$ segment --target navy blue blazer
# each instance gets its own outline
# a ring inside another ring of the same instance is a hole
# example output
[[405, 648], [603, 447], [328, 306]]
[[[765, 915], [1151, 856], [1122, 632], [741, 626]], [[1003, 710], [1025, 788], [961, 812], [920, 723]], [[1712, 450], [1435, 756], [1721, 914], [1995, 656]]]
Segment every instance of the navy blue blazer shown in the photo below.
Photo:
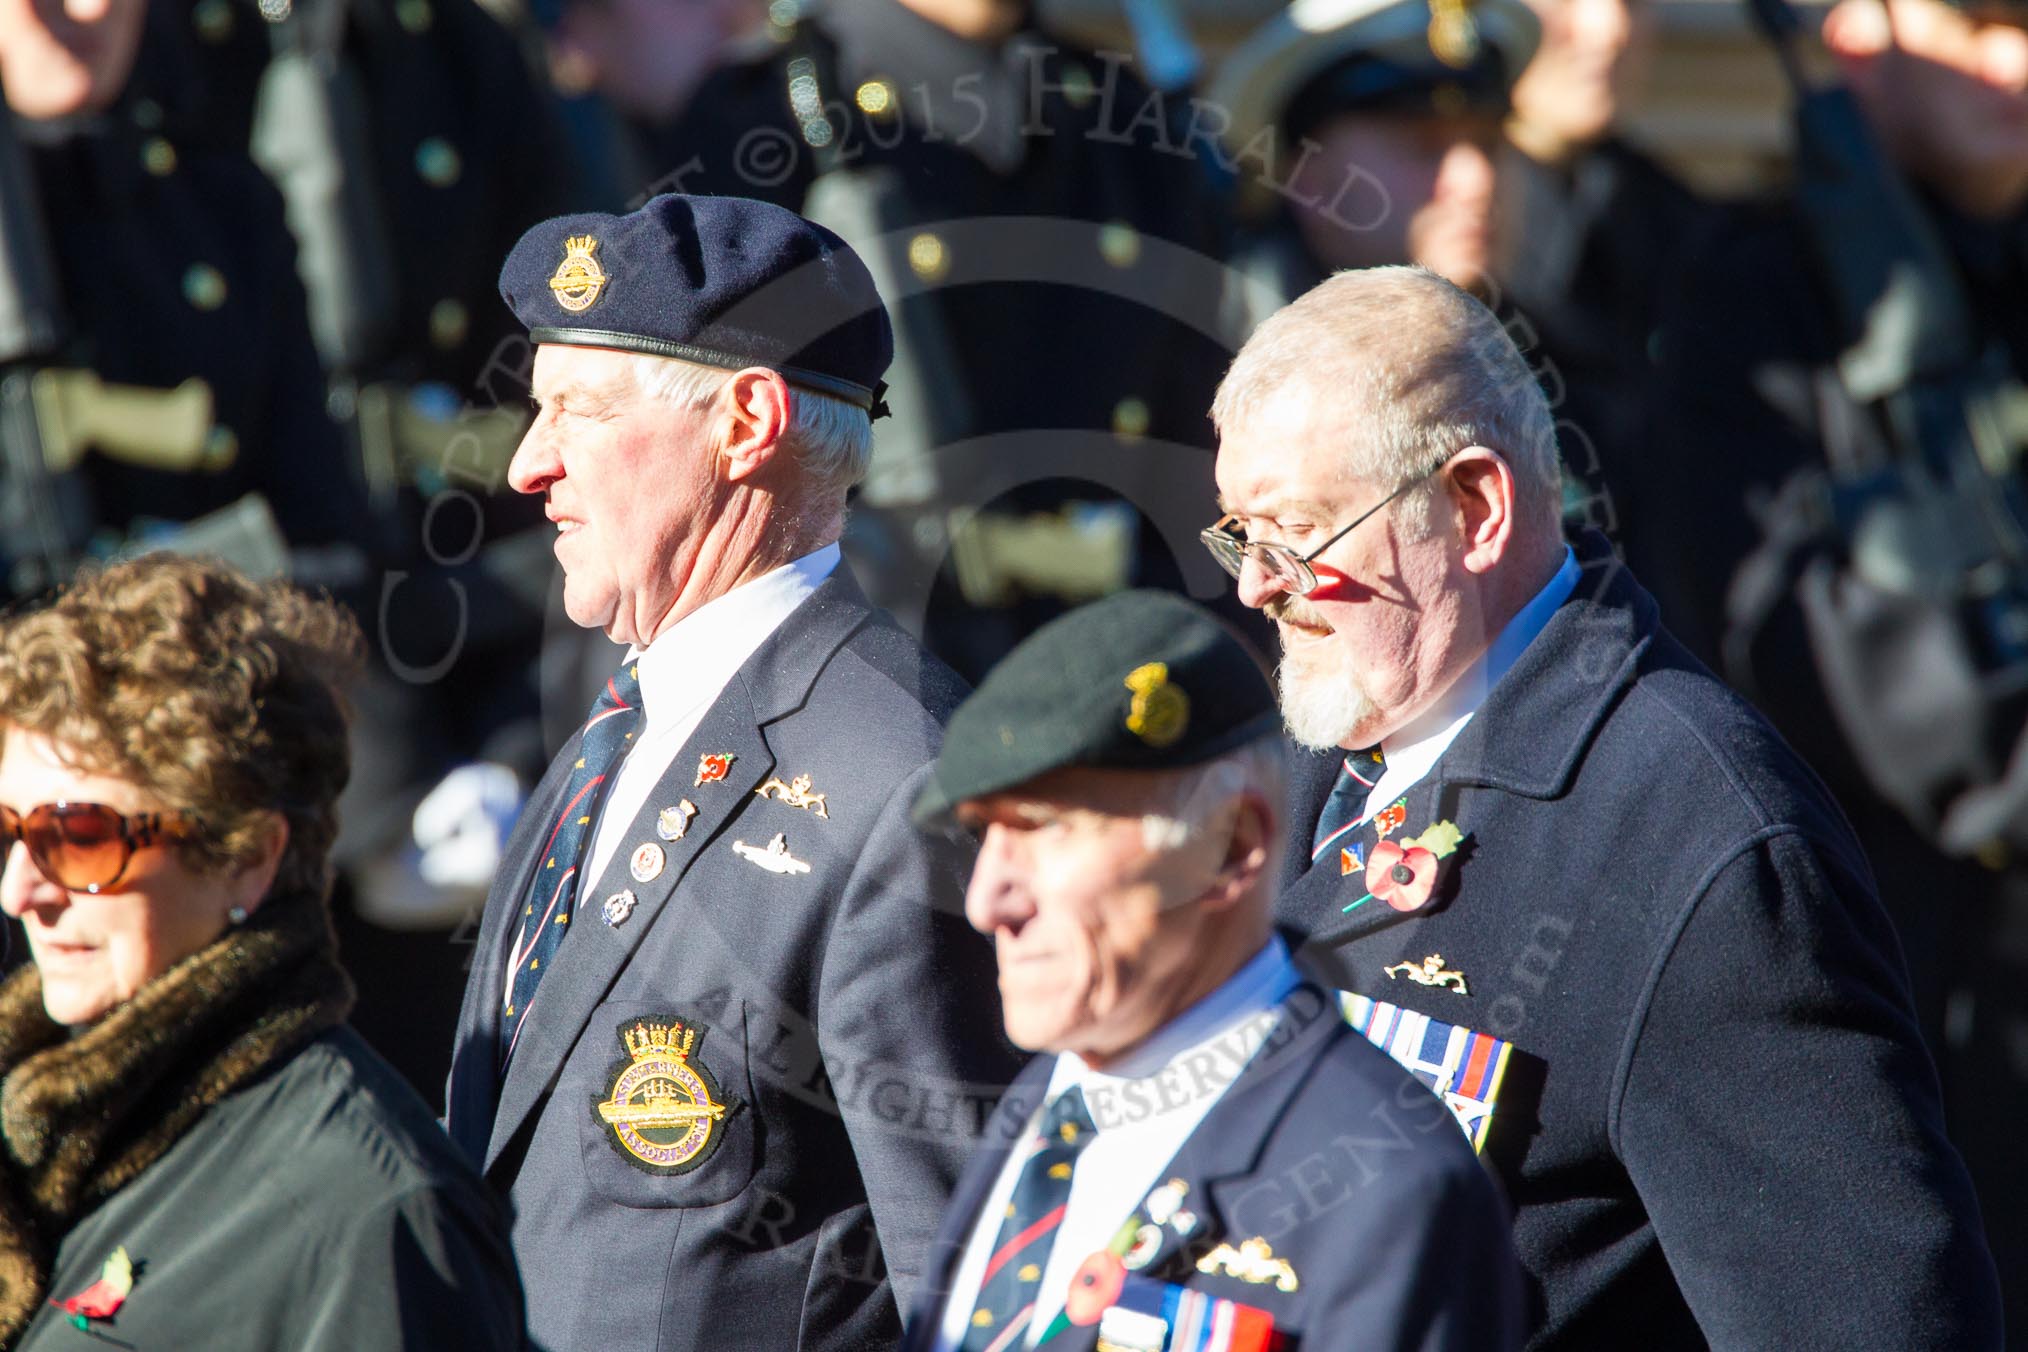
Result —
[[[665, 772], [603, 875], [579, 895], [573, 929], [538, 991], [503, 1081], [496, 1070], [503, 956], [520, 919], [527, 880], [577, 749], [566, 744], [523, 814], [486, 907], [447, 1088], [447, 1128], [515, 1207], [513, 1243], [527, 1289], [530, 1340], [543, 1349], [837, 1349], [891, 1346], [946, 1198], [1016, 1060], [1001, 1038], [992, 950], [962, 918], [969, 851], [913, 829], [908, 813], [963, 684], [867, 601], [842, 565], [742, 666]], [[630, 1063], [623, 1033], [637, 1024], [678, 1021], [698, 1038], [687, 1059], [727, 1110], [702, 1148], [670, 1167], [645, 1166], [602, 1112]], [[808, 774], [824, 812], [757, 789]], [[648, 882], [630, 870], [630, 855], [649, 844], [666, 860]], [[697, 810], [674, 840], [658, 813], [688, 800]], [[603, 900], [626, 889], [635, 900], [617, 924], [604, 915]], [[730, 755], [718, 778], [699, 773], [704, 755]], [[778, 833], [801, 872], [766, 851]]]
[[[1321, 810], [1339, 757], [1302, 755], [1292, 781], [1292, 848], [1277, 916], [1309, 962], [1344, 987], [1513, 1041], [1515, 1048], [1485, 1148], [1516, 1205], [1515, 1242], [1533, 1283], [1535, 1346], [1993, 1348], [2001, 1341], [1997, 1287], [1969, 1178], [1945, 1132], [1935, 1071], [1918, 1034], [1897, 939], [1876, 895], [1860, 845], [1821, 783], [1758, 714], [1691, 658], [1661, 626], [1654, 603], [1593, 531], [1577, 542], [1582, 580], [1399, 811], [1395, 843], [1447, 819], [1468, 837], [1441, 867], [1432, 901], [1407, 913], [1370, 900], [1360, 868], [1347, 873], [1335, 852], [1311, 869], [1301, 845]], [[1460, 982], [1420, 985], [1413, 976], [1434, 955]], [[1368, 855], [1386, 823], [1370, 821], [1348, 840]]]
[[[1185, 1233], [1171, 1221], [1140, 1275], [1266, 1310], [1293, 1352], [1363, 1349], [1498, 1349], [1518, 1346], [1524, 1330], [1519, 1271], [1508, 1240], [1506, 1205], [1441, 1101], [1343, 1023], [1334, 994], [1306, 981], [1285, 1002], [1285, 1018], [1160, 1174], [1157, 1188], [1179, 1179], [1195, 1225]], [[925, 1352], [933, 1345], [963, 1249], [999, 1173], [1042, 1101], [1057, 1058], [1043, 1055], [1033, 1060], [1006, 1094], [946, 1213], [902, 1344], [903, 1352]], [[1295, 1290], [1197, 1267], [1221, 1245], [1238, 1246], [1251, 1237], [1265, 1240], [1294, 1273]], [[1093, 1352], [1098, 1328], [1070, 1327], [1041, 1345], [1050, 1352]]]

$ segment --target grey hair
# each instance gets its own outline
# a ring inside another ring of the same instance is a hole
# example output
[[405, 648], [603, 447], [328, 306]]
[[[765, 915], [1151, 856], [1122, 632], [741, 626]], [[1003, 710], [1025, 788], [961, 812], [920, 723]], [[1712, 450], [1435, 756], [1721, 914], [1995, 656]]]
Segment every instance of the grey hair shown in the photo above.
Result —
[[[866, 477], [872, 451], [872, 432], [868, 412], [832, 396], [797, 387], [793, 391], [790, 424], [782, 443], [800, 466], [805, 486], [817, 497], [842, 496]], [[733, 375], [733, 371], [680, 360], [638, 354], [631, 357], [636, 385], [642, 395], [688, 410], [702, 408], [718, 396]]]
[[[1389, 266], [1339, 272], [1263, 322], [1239, 351], [1216, 393], [1211, 417], [1224, 436], [1285, 392], [1300, 391], [1316, 402], [1328, 401], [1365, 433], [1348, 441], [1347, 474], [1388, 488], [1409, 484], [1460, 450], [1475, 445], [1498, 451], [1508, 462], [1516, 482], [1518, 523], [1538, 531], [1560, 531], [1562, 477], [1554, 418], [1538, 380], [1496, 315], [1477, 299], [1430, 270], [1413, 266]], [[1427, 533], [1437, 486], [1431, 482], [1403, 494], [1397, 514], [1405, 531]]]
[[1260, 795], [1272, 807], [1275, 828], [1271, 851], [1279, 855], [1280, 819], [1286, 791], [1286, 750], [1278, 734], [1260, 737], [1204, 764], [1163, 777], [1142, 815], [1143, 842], [1151, 850], [1180, 848], [1207, 829], [1221, 810], [1235, 798], [1250, 791]]

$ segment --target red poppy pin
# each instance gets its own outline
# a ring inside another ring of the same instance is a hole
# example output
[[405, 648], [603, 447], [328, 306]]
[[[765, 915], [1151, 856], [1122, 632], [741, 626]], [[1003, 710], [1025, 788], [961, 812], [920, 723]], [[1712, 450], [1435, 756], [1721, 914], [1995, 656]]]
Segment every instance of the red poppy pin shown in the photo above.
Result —
[[135, 1275], [134, 1266], [124, 1246], [116, 1249], [104, 1264], [100, 1278], [78, 1294], [52, 1303], [70, 1315], [72, 1324], [84, 1331], [92, 1320], [111, 1320], [121, 1307], [133, 1287]]
[[1464, 837], [1454, 823], [1447, 820], [1434, 823], [1417, 837], [1405, 838], [1398, 842], [1382, 841], [1376, 844], [1367, 859], [1364, 880], [1369, 892], [1341, 910], [1346, 913], [1377, 897], [1400, 912], [1416, 911], [1431, 899], [1440, 871], [1440, 861], [1454, 853]]
[[1064, 1314], [1071, 1325], [1088, 1326], [1098, 1323], [1105, 1311], [1118, 1299], [1126, 1279], [1126, 1269], [1120, 1256], [1108, 1250], [1101, 1250], [1090, 1255], [1080, 1266], [1073, 1278], [1066, 1296]]
[[732, 753], [706, 753], [701, 755], [693, 787], [723, 781], [727, 777], [731, 763], [737, 758]]

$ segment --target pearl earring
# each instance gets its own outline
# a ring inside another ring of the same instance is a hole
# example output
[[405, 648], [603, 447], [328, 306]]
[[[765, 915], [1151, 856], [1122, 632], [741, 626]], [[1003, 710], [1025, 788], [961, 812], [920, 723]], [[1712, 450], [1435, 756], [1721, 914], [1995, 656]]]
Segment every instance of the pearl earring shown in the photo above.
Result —
[[248, 918], [248, 911], [243, 907], [235, 905], [228, 912], [228, 923], [233, 927], [238, 927], [245, 924]]

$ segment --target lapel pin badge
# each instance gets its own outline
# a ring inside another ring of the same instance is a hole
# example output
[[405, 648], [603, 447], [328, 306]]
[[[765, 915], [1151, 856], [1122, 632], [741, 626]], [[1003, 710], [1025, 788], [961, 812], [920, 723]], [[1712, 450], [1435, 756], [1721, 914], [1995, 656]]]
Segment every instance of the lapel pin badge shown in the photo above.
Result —
[[644, 842], [636, 848], [630, 859], [630, 873], [635, 881], [644, 883], [652, 881], [664, 870], [665, 854], [662, 847], [652, 842]]
[[[1366, 893], [1340, 910], [1346, 913], [1378, 897], [1397, 912], [1412, 912], [1426, 905], [1434, 894], [1443, 860], [1456, 853], [1466, 837], [1453, 822], [1446, 820], [1433, 823], [1418, 836], [1375, 843], [1364, 862]], [[1343, 871], [1352, 871], [1348, 862]]]
[[1383, 972], [1392, 980], [1405, 976], [1419, 985], [1449, 989], [1460, 995], [1469, 996], [1465, 975], [1457, 969], [1446, 969], [1445, 961], [1440, 954], [1430, 954], [1419, 965], [1405, 961], [1383, 968]]
[[1137, 1226], [1127, 1250], [1121, 1257], [1123, 1265], [1130, 1271], [1138, 1271], [1147, 1266], [1161, 1247], [1163, 1233], [1157, 1224], [1145, 1223]]
[[658, 836], [665, 841], [678, 841], [684, 838], [690, 823], [699, 810], [686, 797], [675, 806], [662, 808], [658, 813], [656, 829]]
[[90, 1325], [96, 1321], [111, 1321], [120, 1310], [135, 1284], [136, 1266], [122, 1245], [104, 1263], [99, 1278], [76, 1295], [51, 1302], [70, 1316], [70, 1322], [81, 1331], [92, 1332]]
[[785, 805], [805, 809], [819, 817], [829, 819], [825, 793], [812, 793], [813, 779], [809, 774], [800, 774], [786, 784], [778, 777], [771, 777], [755, 790], [756, 795], [763, 798], [773, 797]]
[[765, 848], [747, 845], [744, 841], [735, 841], [732, 846], [733, 850], [759, 867], [776, 874], [803, 874], [811, 871], [811, 864], [793, 856], [786, 845], [785, 833], [777, 833]]
[[1188, 1183], [1179, 1178], [1173, 1178], [1147, 1194], [1143, 1209], [1151, 1222], [1158, 1226], [1167, 1224], [1180, 1207], [1189, 1190]]
[[1236, 1249], [1228, 1243], [1222, 1243], [1198, 1260], [1197, 1267], [1201, 1273], [1225, 1275], [1252, 1284], [1272, 1284], [1283, 1293], [1292, 1293], [1299, 1288], [1299, 1279], [1286, 1259], [1275, 1257], [1269, 1243], [1262, 1236], [1244, 1240]]
[[637, 904], [637, 897], [631, 889], [623, 889], [605, 899], [602, 908], [602, 916], [608, 926], [617, 927], [625, 923], [631, 915]]
[[693, 787], [720, 782], [727, 778], [731, 765], [737, 757], [732, 753], [705, 753], [700, 756]]

